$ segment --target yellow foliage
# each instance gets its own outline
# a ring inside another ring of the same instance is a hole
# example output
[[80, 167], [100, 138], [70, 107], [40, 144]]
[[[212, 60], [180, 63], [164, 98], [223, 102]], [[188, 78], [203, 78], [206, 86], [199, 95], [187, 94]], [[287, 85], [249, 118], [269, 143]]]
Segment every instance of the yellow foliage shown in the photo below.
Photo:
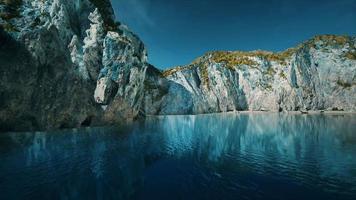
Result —
[[256, 62], [247, 57], [243, 55], [245, 53], [239, 52], [227, 52], [220, 51], [216, 52], [213, 52], [212, 55], [212, 60], [216, 63], [225, 63], [226, 67], [227, 67], [232, 70], [235, 70], [235, 67], [241, 65], [256, 66], [257, 64]]
[[345, 57], [352, 60], [356, 60], [356, 51], [352, 52], [348, 52], [344, 54], [344, 58]]
[[321, 46], [323, 47], [330, 46], [343, 46], [347, 43], [352, 43], [351, 40], [351, 38], [347, 36], [333, 35], [318, 35], [304, 43], [304, 45], [308, 45], [306, 46], [311, 47], [315, 46], [315, 43], [318, 42], [322, 42]]
[[[197, 58], [189, 65], [185, 66], [181, 66], [170, 69], [163, 72], [163, 76], [169, 76], [173, 74], [178, 71], [193, 68], [199, 68], [200, 70], [201, 76], [205, 85], [209, 85], [208, 66], [211, 62], [216, 63], [223, 64], [222, 66], [227, 68], [231, 70], [235, 70], [242, 65], [246, 65], [252, 68], [258, 67], [258, 63], [251, 58], [255, 57], [266, 60], [272, 62], [278, 62], [283, 65], [287, 65], [287, 60], [294, 54], [298, 51], [306, 47], [314, 47], [317, 41], [322, 41], [322, 46], [337, 45], [337, 46], [344, 45], [347, 43], [353, 44], [351, 38], [347, 36], [325, 35], [320, 35], [313, 38], [301, 44], [294, 48], [290, 48], [284, 51], [273, 53], [275, 52], [264, 51], [260, 50], [247, 52], [237, 51], [219, 51], [209, 52], [202, 56]], [[346, 58], [356, 60], [356, 52], [349, 52], [344, 55]], [[266, 74], [273, 76], [277, 72], [272, 68], [268, 68]], [[283, 78], [287, 78], [284, 72], [280, 72], [279, 75]]]
[[217, 63], [223, 63], [227, 64], [227, 67], [234, 69], [235, 66], [242, 65], [247, 65], [253, 67], [258, 65], [257, 63], [249, 58], [247, 57], [257, 57], [265, 59], [269, 61], [272, 61], [279, 62], [282, 64], [286, 64], [285, 60], [291, 56], [292, 54], [296, 52], [296, 48], [290, 48], [285, 51], [276, 53], [266, 51], [256, 50], [258, 51], [244, 52], [239, 51], [229, 52], [213, 52], [213, 61]]
[[206, 63], [201, 63], [203, 64], [199, 65], [199, 67], [202, 79], [203, 85], [207, 86], [209, 89], [210, 85], [209, 82], [208, 67]]
[[192, 68], [194, 66], [192, 65], [188, 65], [186, 66], [179, 66], [163, 71], [162, 75], [164, 76], [162, 77], [167, 77], [179, 71], [183, 71], [183, 70]]
[[272, 76], [277, 72], [271, 67], [270, 66], [267, 70], [267, 74], [271, 76]]
[[285, 79], [287, 79], [287, 76], [286, 75], [282, 70], [279, 74], [279, 76]]
[[349, 38], [346, 36], [329, 35], [319, 35], [313, 38], [314, 41], [322, 41], [327, 43], [328, 44], [334, 44], [343, 45], [349, 41]]

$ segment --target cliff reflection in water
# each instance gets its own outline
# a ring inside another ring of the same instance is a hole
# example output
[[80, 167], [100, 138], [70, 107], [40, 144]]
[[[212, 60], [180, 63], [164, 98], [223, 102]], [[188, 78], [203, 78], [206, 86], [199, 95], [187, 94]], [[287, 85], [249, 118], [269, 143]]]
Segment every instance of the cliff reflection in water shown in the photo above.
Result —
[[[270, 165], [296, 165], [295, 168], [301, 168], [314, 165], [318, 168], [320, 175], [333, 175], [339, 178], [352, 177], [352, 170], [356, 170], [356, 160], [351, 156], [356, 154], [356, 136], [352, 130], [356, 130], [356, 123], [355, 119], [349, 116], [299, 115], [287, 115], [271, 114], [241, 115], [228, 114], [217, 117], [213, 115], [199, 116], [183, 116], [179, 117], [171, 116], [164, 117], [154, 123], [149, 123], [149, 127], [156, 126], [163, 127], [162, 129], [166, 153], [177, 157], [189, 154], [199, 160], [208, 160], [211, 162], [221, 162], [227, 157], [233, 157], [237, 160], [249, 163], [249, 167], [254, 167], [262, 172], [267, 169], [264, 167]], [[348, 166], [351, 168], [340, 170], [340, 168]]]
[[233, 198], [233, 195], [250, 195], [254, 198], [265, 196], [270, 193], [281, 192], [280, 197], [284, 197], [282, 192], [270, 186], [266, 190], [265, 185], [275, 184], [279, 186], [287, 182], [286, 190], [309, 192], [314, 191], [315, 197], [335, 197], [352, 198], [356, 191], [356, 136], [353, 132], [356, 128], [355, 115], [288, 115], [287, 114], [227, 114], [217, 115], [152, 117], [143, 122], [124, 128], [95, 128], [47, 133], [12, 133], [0, 135], [0, 194], [5, 194], [6, 199], [25, 199], [47, 198], [76, 199], [109, 198], [118, 199], [154, 197], [160, 192], [160, 197], [167, 197], [165, 192], [175, 192], [178, 196], [172, 198], [180, 198], [191, 190], [200, 194], [192, 194], [191, 198], [211, 197], [224, 194], [226, 198]]

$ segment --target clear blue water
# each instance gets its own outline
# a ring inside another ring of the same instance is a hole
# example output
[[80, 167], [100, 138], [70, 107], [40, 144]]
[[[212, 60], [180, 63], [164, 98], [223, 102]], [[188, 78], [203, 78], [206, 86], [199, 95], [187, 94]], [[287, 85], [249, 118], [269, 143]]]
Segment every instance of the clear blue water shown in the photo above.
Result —
[[276, 114], [224, 114], [193, 116], [177, 116], [153, 117], [123, 128], [89, 128], [77, 130], [69, 130], [47, 133], [43, 132], [27, 133], [8, 133], [0, 134], [0, 199], [133, 199], [273, 199], [356, 199], [356, 115], [290, 115], [274, 113]]

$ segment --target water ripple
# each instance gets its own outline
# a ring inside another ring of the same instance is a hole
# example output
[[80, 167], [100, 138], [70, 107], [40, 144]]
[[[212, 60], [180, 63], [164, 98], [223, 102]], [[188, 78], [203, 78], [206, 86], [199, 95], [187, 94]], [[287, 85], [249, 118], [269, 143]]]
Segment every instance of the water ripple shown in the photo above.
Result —
[[333, 116], [323, 115], [249, 114], [221, 114], [223, 115], [175, 116], [154, 117], [127, 127], [111, 127], [60, 131], [52, 133], [9, 133], [0, 135], [0, 192], [2, 199], [149, 199], [266, 199], [356, 199], [356, 136], [353, 131], [356, 130], [355, 115]]

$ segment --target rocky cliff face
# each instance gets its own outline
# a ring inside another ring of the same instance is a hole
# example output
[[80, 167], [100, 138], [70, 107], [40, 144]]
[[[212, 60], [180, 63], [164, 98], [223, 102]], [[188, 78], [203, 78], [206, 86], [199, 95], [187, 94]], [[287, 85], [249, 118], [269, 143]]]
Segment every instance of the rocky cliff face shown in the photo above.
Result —
[[193, 106], [192, 94], [182, 85], [176, 82], [170, 80], [164, 77], [163, 73], [159, 70], [150, 65], [149, 65], [146, 72], [146, 76], [144, 84], [145, 87], [144, 92], [144, 98], [142, 104], [142, 112], [146, 115], [157, 115], [180, 114], [192, 114], [193, 112], [192, 108]]
[[148, 64], [146, 50], [140, 39], [123, 25], [115, 21], [114, 14], [109, 0], [0, 0], [0, 130], [36, 130], [110, 124], [123, 122], [145, 115], [188, 114], [219, 112], [238, 110], [269, 110], [273, 111], [296, 110], [336, 110], [355, 111], [356, 99], [356, 60], [356, 37], [330, 36], [322, 36], [316, 37], [295, 48], [279, 53], [259, 51], [251, 52], [210, 52], [195, 60], [192, 64], [171, 69], [163, 72]]
[[137, 116], [142, 99], [144, 78], [146, 67], [146, 51], [141, 41], [123, 25], [115, 23], [113, 11], [109, 0], [0, 0], [0, 130], [22, 130], [59, 128], [85, 126], [93, 124], [108, 124], [132, 119]]
[[[221, 112], [237, 110], [295, 111], [300, 110], [333, 110], [356, 111], [356, 41], [355, 37], [325, 35], [316, 37], [298, 46], [279, 53], [261, 51], [247, 52], [210, 52], [195, 60], [192, 64], [171, 69], [164, 72], [162, 76], [184, 87], [188, 92], [192, 102], [191, 107], [185, 109], [186, 113], [200, 113]], [[172, 108], [178, 104], [170, 104]]]

